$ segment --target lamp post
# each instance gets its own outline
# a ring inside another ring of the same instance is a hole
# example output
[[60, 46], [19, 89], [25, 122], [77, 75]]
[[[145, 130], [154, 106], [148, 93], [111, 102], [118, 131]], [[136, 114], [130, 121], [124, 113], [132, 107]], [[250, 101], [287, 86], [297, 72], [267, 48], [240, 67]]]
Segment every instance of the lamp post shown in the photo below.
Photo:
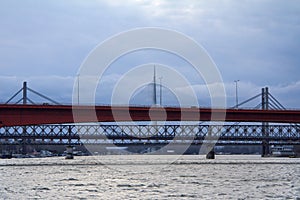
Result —
[[162, 78], [164, 77], [159, 77], [160, 81], [160, 106], [162, 106]]
[[157, 104], [156, 88], [156, 67], [154, 64], [154, 68], [153, 81], [153, 105], [156, 106]]
[[235, 84], [236, 94], [236, 106], [235, 106], [237, 110], [238, 108], [238, 82], [241, 80], [234, 80]]
[[80, 88], [80, 83], [79, 79], [80, 81], [79, 76], [80, 76], [78, 73], [77, 78], [77, 88], [78, 86], [77, 91], [78, 95], [77, 93], [78, 101], [78, 106], [80, 102], [79, 98], [80, 100], [79, 86]]

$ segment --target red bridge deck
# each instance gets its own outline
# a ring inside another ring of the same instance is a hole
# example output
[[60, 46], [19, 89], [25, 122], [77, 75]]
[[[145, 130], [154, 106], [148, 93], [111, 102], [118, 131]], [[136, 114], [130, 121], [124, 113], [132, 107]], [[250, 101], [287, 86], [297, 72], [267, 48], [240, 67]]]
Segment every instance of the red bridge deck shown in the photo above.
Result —
[[[148, 121], [155, 120], [159, 121], [163, 120], [172, 121], [211, 121], [212, 112], [214, 116], [214, 121], [247, 122], [265, 122], [288, 123], [300, 123], [300, 110], [261, 110], [239, 109], [221, 109], [199, 108], [183, 108], [169, 107], [163, 108], [157, 107], [153, 108], [147, 107], [127, 107], [95, 106], [95, 115], [91, 114], [94, 108], [91, 106], [77, 106], [73, 107], [69, 105], [0, 105], [0, 126], [16, 126], [27, 125], [50, 124], [56, 124], [80, 122], [96, 122], [131, 121]], [[76, 111], [78, 117], [74, 122], [73, 114], [73, 110]]]

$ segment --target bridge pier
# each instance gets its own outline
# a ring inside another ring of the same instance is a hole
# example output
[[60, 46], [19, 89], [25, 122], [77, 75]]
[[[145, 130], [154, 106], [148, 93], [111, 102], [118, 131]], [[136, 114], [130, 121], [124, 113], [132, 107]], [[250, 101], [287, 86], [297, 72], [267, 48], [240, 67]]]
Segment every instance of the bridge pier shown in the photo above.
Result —
[[65, 159], [74, 159], [73, 150], [73, 146], [71, 145], [72, 135], [72, 127], [70, 126], [68, 126], [68, 138], [69, 136], [68, 141], [69, 144], [66, 148], [66, 155]]
[[262, 146], [262, 152], [261, 157], [268, 157], [270, 154], [269, 148], [269, 144], [268, 141], [264, 140], [263, 139]]
[[[206, 144], [204, 143], [201, 148], [200, 153], [201, 155], [202, 153], [206, 154], [206, 159], [215, 159], [215, 151], [214, 147], [216, 147], [211, 143], [206, 143]], [[211, 135], [211, 132], [208, 134]]]
[[66, 155], [65, 159], [74, 159], [73, 151], [73, 147], [70, 145], [66, 147]]
[[215, 159], [215, 153], [214, 148], [208, 152], [206, 156], [206, 159]]
[[[266, 157], [270, 155], [269, 148], [269, 143], [268, 139], [269, 135], [269, 123], [267, 122], [262, 122], [262, 134], [265, 139], [262, 140], [262, 152], [261, 156], [264, 157]], [[264, 87], [266, 88], [262, 88], [262, 110], [269, 110], [269, 96], [268, 87]]]

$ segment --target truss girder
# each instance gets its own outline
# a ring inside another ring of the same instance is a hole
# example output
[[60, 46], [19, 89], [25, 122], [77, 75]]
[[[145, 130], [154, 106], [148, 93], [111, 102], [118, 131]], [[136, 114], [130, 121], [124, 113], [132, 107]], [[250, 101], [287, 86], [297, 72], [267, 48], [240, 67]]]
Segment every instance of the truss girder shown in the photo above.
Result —
[[221, 126], [215, 125], [213, 126], [205, 125], [121, 125], [40, 125], [36, 126], [24, 126], [0, 127], [0, 144], [50, 144], [85, 144], [118, 143], [122, 144], [155, 143], [167, 143], [171, 142], [180, 143], [191, 143], [198, 144], [210, 141], [218, 141], [218, 144], [229, 144], [233, 143], [250, 144], [254, 144], [259, 143], [263, 140], [269, 140], [270, 144], [279, 142], [286, 143], [300, 144], [300, 131], [299, 127], [291, 125], [269, 125], [267, 130], [269, 134], [264, 134], [263, 129], [264, 127], [260, 125], [225, 125]]

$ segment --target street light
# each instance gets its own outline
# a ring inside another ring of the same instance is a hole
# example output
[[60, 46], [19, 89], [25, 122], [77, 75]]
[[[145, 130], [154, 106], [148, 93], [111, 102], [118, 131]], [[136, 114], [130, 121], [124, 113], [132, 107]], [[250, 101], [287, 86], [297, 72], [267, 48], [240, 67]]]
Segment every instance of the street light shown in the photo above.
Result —
[[238, 82], [241, 80], [234, 80], [236, 89], [236, 106], [235, 106], [237, 110], [238, 106]]
[[77, 91], [78, 95], [77, 93], [78, 101], [78, 106], [80, 102], [79, 101], [80, 97], [79, 94], [80, 96], [79, 89], [80, 85], [79, 78], [79, 73], [77, 76], [77, 88], [78, 86]]
[[159, 77], [160, 81], [160, 106], [162, 106], [162, 78], [164, 77]]

